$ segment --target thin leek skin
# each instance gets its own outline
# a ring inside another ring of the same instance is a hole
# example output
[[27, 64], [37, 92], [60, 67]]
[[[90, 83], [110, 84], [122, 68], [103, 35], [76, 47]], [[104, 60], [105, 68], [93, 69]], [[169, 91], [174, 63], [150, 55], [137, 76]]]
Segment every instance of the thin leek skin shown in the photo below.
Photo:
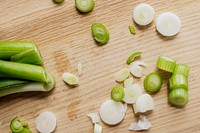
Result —
[[0, 89], [0, 97], [1, 97], [12, 94], [17, 93], [24, 92], [28, 92], [32, 91], [30, 92], [36, 91], [47, 92], [51, 90], [55, 87], [55, 81], [54, 77], [51, 73], [47, 72], [47, 83], [41, 82], [28, 82], [27, 84], [23, 84], [20, 86], [11, 86], [4, 89]]
[[29, 81], [20, 80], [12, 79], [0, 79], [0, 91], [2, 89], [6, 89], [7, 88], [21, 86], [25, 84], [29, 83]]
[[14, 62], [4, 61], [0, 60], [0, 74], [7, 76], [5, 77], [13, 78], [29, 80], [43, 82], [47, 82], [46, 72], [43, 67], [34, 65], [27, 64]]
[[12, 56], [11, 59], [12, 62], [16, 62], [29, 64], [42, 65], [43, 63], [42, 57], [40, 55], [35, 49], [29, 49], [27, 50], [22, 52], [18, 54]]
[[169, 95], [169, 99], [168, 100], [170, 104], [177, 107], [181, 107], [185, 106], [188, 102], [188, 93], [185, 89], [181, 88], [176, 88], [178, 89], [174, 89], [170, 91]]
[[32, 133], [32, 132], [28, 127], [28, 123], [22, 122], [20, 121], [18, 117], [16, 117], [12, 119], [10, 124], [10, 128], [12, 132], [13, 133]]
[[[86, 13], [92, 11], [95, 5], [95, 1], [93, 0], [75, 0], [75, 5], [78, 10], [83, 13]], [[85, 5], [83, 5], [84, 2]]]
[[173, 60], [167, 57], [163, 56], [159, 56], [158, 60], [157, 61], [157, 65], [156, 63], [157, 68], [158, 68], [165, 71], [173, 73], [174, 70], [176, 66], [176, 62]]
[[173, 74], [171, 78], [169, 80], [169, 86], [170, 90], [177, 89], [178, 88], [182, 88], [186, 90], [188, 90], [188, 82], [187, 78], [183, 75], [179, 74]]

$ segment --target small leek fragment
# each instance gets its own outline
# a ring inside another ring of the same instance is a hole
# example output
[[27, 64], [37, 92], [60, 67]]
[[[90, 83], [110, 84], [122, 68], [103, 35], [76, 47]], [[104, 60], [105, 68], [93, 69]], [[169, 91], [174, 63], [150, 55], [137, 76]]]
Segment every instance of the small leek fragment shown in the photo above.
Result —
[[163, 82], [161, 75], [155, 72], [153, 72], [149, 74], [145, 77], [144, 82], [144, 88], [149, 92], [154, 93], [160, 90]]
[[21, 86], [25, 84], [29, 83], [29, 81], [20, 80], [10, 79], [1, 79], [0, 82], [0, 90], [3, 89], [5, 89], [13, 87]]
[[127, 77], [128, 79], [128, 77], [130, 73], [128, 68], [124, 68], [122, 69], [117, 72], [116, 72], [114, 76], [115, 76], [115, 80], [118, 82], [123, 82]]
[[124, 99], [124, 88], [123, 87], [115, 86], [114, 88], [113, 86], [111, 93], [111, 97], [115, 102], [119, 102], [122, 101], [123, 97]]
[[75, 5], [78, 10], [83, 13], [86, 13], [92, 11], [95, 5], [95, 4], [94, 0], [75, 0]]
[[142, 52], [136, 52], [132, 54], [128, 57], [127, 62], [127, 64], [129, 64], [134, 61], [134, 59], [142, 54]]
[[169, 95], [169, 99], [168, 99], [170, 104], [178, 107], [182, 107], [186, 105], [188, 102], [188, 94], [187, 90], [186, 90], [182, 88], [176, 88], [178, 89], [174, 89], [170, 91]]
[[133, 83], [133, 77], [130, 77], [124, 80], [124, 86], [125, 88], [130, 87]]
[[170, 85], [169, 89], [171, 90], [175, 89], [182, 88], [186, 90], [188, 90], [188, 82], [187, 78], [183, 75], [179, 74], [173, 74], [171, 78], [168, 80], [170, 80], [169, 83], [169, 87]]
[[176, 62], [173, 60], [165, 56], [160, 56], [157, 61], [157, 65], [156, 66], [160, 69], [164, 70], [168, 72], [172, 72], [170, 73], [174, 72], [174, 70], [176, 66]]
[[185, 76], [185, 77], [189, 77], [188, 76], [190, 69], [188, 66], [189, 65], [183, 64], [177, 64], [173, 73], [174, 74], [181, 74]]
[[135, 28], [133, 26], [129, 26], [129, 30], [131, 34], [136, 34]]
[[[19, 82], [27, 82], [25, 81], [13, 81], [18, 83], [15, 83], [18, 85], [12, 84], [11, 86], [11, 83], [7, 83], [8, 86], [6, 87], [5, 85], [3, 89], [0, 89], [0, 97], [1, 97], [12, 94], [17, 93], [23, 92], [38, 91], [47, 92], [53, 89], [55, 85], [55, 80], [53, 75], [48, 72], [47, 73], [47, 81], [46, 83], [42, 82], [30, 82], [23, 84], [22, 83], [19, 87]], [[11, 81], [12, 83], [14, 82], [12, 81]]]
[[136, 100], [142, 93], [141, 86], [140, 88], [139, 84], [132, 84], [130, 87], [124, 88], [125, 95], [124, 96], [123, 101], [127, 103], [128, 104], [132, 104], [136, 102]]
[[29, 49], [27, 50], [22, 52], [15, 55], [11, 56], [11, 61], [13, 62], [17, 62], [31, 64], [39, 65], [43, 64], [43, 63], [40, 53], [34, 49]]
[[125, 109], [124, 105], [120, 102], [116, 102], [112, 100], [108, 100], [106, 101], [101, 105], [100, 110], [100, 116], [103, 122], [104, 122], [109, 125], [115, 125], [121, 122], [123, 119], [125, 115]]
[[34, 65], [21, 63], [5, 61], [0, 60], [0, 72], [3, 76], [4, 75], [9, 78], [15, 78], [29, 80], [41, 82], [47, 82], [47, 75], [45, 69], [43, 67]]
[[31, 133], [33, 132], [29, 129], [28, 125], [29, 124], [25, 122], [21, 122], [18, 117], [16, 117], [12, 119], [10, 124], [10, 128], [12, 132], [13, 133]]
[[59, 3], [57, 4], [64, 2], [64, 0], [53, 0], [54, 3]]
[[82, 74], [83, 69], [82, 64], [83, 63], [79, 63], [77, 66], [77, 72], [78, 76], [81, 76]]
[[102, 133], [102, 126], [98, 125], [100, 124], [95, 123], [94, 126], [94, 133]]
[[99, 123], [100, 122], [100, 118], [98, 114], [96, 113], [91, 113], [87, 115], [92, 121], [93, 125], [95, 123]]
[[54, 131], [56, 127], [56, 116], [51, 112], [42, 112], [36, 119], [35, 126], [36, 124], [36, 129], [41, 133], [50, 133]]
[[64, 82], [65, 82], [70, 85], [74, 85], [72, 86], [77, 85], [78, 85], [78, 83], [79, 81], [77, 76], [67, 72], [63, 73], [62, 77]]
[[109, 32], [105, 26], [103, 24], [99, 23], [95, 23], [93, 24], [92, 24], [91, 28], [93, 37], [96, 42], [100, 44], [98, 45], [106, 45], [104, 44], [108, 43], [110, 37]]

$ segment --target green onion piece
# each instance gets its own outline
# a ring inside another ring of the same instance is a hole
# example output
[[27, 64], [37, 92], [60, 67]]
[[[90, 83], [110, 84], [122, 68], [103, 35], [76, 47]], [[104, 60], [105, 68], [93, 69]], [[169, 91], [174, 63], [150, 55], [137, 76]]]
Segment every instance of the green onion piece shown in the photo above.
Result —
[[43, 82], [47, 82], [47, 79], [46, 72], [43, 67], [34, 65], [27, 64], [14, 62], [4, 61], [0, 60], [0, 72], [1, 74], [7, 76], [5, 77], [14, 78], [29, 80]]
[[142, 54], [142, 52], [136, 52], [132, 54], [128, 57], [127, 62], [127, 64], [129, 64], [134, 61], [134, 59]]
[[11, 61], [13, 62], [17, 62], [31, 64], [41, 65], [43, 63], [42, 58], [40, 54], [37, 50], [33, 49], [29, 49], [27, 50], [22, 52], [11, 57]]
[[176, 62], [173, 60], [169, 58], [164, 56], [160, 56], [157, 61], [157, 65], [156, 66], [160, 69], [164, 70], [168, 72], [173, 72], [176, 66]]
[[21, 80], [9, 79], [0, 79], [0, 91], [2, 89], [6, 89], [7, 88], [21, 86], [30, 82]]
[[20, 121], [18, 117], [16, 117], [12, 119], [10, 124], [10, 128], [12, 132], [13, 133], [32, 133], [30, 129], [28, 127], [28, 123], [22, 122]]
[[189, 77], [188, 76], [190, 69], [188, 66], [189, 65], [181, 64], [177, 64], [173, 73], [174, 74], [181, 74], [185, 76], [185, 77]]
[[153, 72], [149, 74], [145, 77], [144, 82], [144, 87], [147, 91], [152, 93], [156, 92], [160, 90], [163, 82], [163, 80], [160, 74], [156, 73], [157, 72]]
[[185, 106], [188, 102], [188, 93], [185, 89], [181, 88], [179, 88], [177, 89], [171, 90], [169, 94], [169, 99], [168, 99], [170, 104], [178, 107], [182, 107]]
[[169, 85], [170, 89], [169, 87], [170, 90], [181, 88], [182, 88], [186, 90], [188, 90], [188, 81], [186, 77], [184, 75], [180, 74], [173, 74], [171, 78], [169, 79], [170, 81], [169, 80]]
[[92, 23], [91, 31], [92, 29], [92, 34], [96, 42], [97, 42], [101, 45], [103, 45], [107, 43], [108, 43], [110, 36], [108, 31], [104, 25], [100, 23], [94, 23], [93, 25]]
[[121, 87], [116, 86], [115, 88], [114, 86], [111, 92], [111, 97], [114, 101], [118, 102], [122, 101], [122, 100], [124, 97], [124, 89], [125, 88]]
[[57, 3], [61, 3], [65, 0], [53, 0], [53, 2]]
[[129, 26], [129, 30], [131, 34], [136, 34], [135, 28], [133, 26]]
[[92, 11], [95, 5], [95, 4], [94, 0], [75, 0], [75, 5], [78, 10], [83, 13], [86, 13]]
[[9, 86], [3, 89], [0, 89], [0, 97], [1, 97], [12, 94], [17, 93], [23, 92], [38, 91], [47, 92], [53, 89], [55, 85], [55, 80], [53, 75], [48, 72], [47, 71], [47, 76], [48, 78], [47, 83], [41, 82], [29, 82], [26, 84], [22, 84], [19, 86]]

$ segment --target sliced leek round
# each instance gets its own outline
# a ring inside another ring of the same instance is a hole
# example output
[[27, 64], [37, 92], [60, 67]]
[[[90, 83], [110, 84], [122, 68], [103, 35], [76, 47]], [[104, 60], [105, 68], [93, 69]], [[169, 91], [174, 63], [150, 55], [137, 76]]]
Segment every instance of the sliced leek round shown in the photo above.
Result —
[[188, 90], [188, 81], [186, 77], [184, 75], [180, 74], [173, 74], [171, 78], [169, 79], [170, 81], [169, 80], [169, 85], [170, 89], [169, 87], [170, 90], [181, 88], [182, 88], [186, 90]]
[[123, 87], [115, 86], [114, 88], [113, 86], [111, 93], [111, 97], [114, 101], [118, 102], [122, 101], [122, 100], [124, 97], [124, 88]]
[[158, 61], [157, 59], [157, 64], [156, 65], [159, 69], [164, 70], [168, 72], [172, 72], [170, 73], [174, 72], [174, 70], [176, 66], [176, 62], [173, 60], [165, 56], [159, 56]]
[[190, 69], [188, 65], [182, 64], [177, 64], [173, 73], [174, 74], [181, 74], [185, 76], [185, 77], [189, 77], [188, 76]]
[[62, 77], [64, 82], [65, 82], [70, 85], [77, 85], [79, 81], [77, 76], [70, 73], [64, 72], [66, 73], [63, 73]]
[[123, 68], [125, 69], [122, 69], [117, 72], [116, 72], [114, 76], [115, 76], [115, 80], [118, 82], [123, 82], [127, 77], [128, 79], [128, 77], [130, 73], [128, 68]]

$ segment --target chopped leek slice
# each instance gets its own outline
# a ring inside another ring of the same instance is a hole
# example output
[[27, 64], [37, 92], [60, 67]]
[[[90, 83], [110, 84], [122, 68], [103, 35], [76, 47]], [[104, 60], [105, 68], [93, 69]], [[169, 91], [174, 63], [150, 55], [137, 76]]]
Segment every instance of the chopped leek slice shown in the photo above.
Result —
[[129, 26], [129, 30], [131, 34], [135, 34], [136, 32], [134, 27], [133, 26]]
[[130, 87], [133, 83], [133, 77], [130, 77], [124, 80], [124, 86], [125, 88]]
[[171, 78], [169, 79], [170, 81], [169, 80], [169, 85], [170, 89], [169, 87], [170, 90], [181, 88], [182, 88], [186, 90], [188, 90], [188, 82], [187, 78], [183, 75], [179, 74], [173, 74]]
[[67, 72], [66, 72], [64, 73], [63, 73], [62, 77], [64, 82], [65, 82], [70, 85], [78, 85], [78, 83], [79, 81], [77, 76]]
[[152, 92], [152, 93], [156, 92], [160, 90], [163, 82], [161, 75], [155, 72], [153, 72], [151, 73], [145, 77], [144, 82], [144, 87], [148, 92]]
[[189, 77], [188, 76], [190, 69], [187, 65], [183, 64], [177, 64], [173, 73], [174, 74], [181, 74], [185, 76], [185, 77]]
[[186, 105], [188, 102], [188, 93], [185, 89], [181, 88], [177, 88], [179, 89], [174, 89], [170, 91], [169, 95], [169, 99], [168, 99], [170, 104], [178, 107], [182, 107]]
[[129, 64], [134, 61], [134, 59], [142, 54], [142, 52], [136, 52], [132, 54], [128, 57], [127, 62], [127, 64]]
[[96, 123], [94, 125], [94, 133], [102, 133], [102, 126]]
[[164, 70], [168, 72], [174, 72], [174, 70], [176, 66], [176, 62], [173, 60], [169, 58], [164, 56], [160, 56], [157, 61], [157, 65], [156, 66], [160, 69]]
[[28, 125], [29, 124], [25, 122], [21, 122], [18, 117], [16, 117], [12, 119], [10, 124], [10, 128], [12, 132], [13, 133], [31, 133], [33, 132], [29, 129]]
[[124, 88], [123, 87], [115, 86], [117, 87], [113, 87], [111, 93], [111, 97], [115, 102], [119, 102], [122, 101], [123, 97], [124, 99]]
[[75, 0], [75, 5], [78, 10], [83, 13], [86, 13], [92, 11], [95, 5], [95, 4], [94, 0]]
[[123, 68], [125, 69], [122, 69], [117, 72], [116, 72], [114, 76], [115, 76], [115, 80], [118, 82], [123, 82], [127, 77], [128, 79], [128, 77], [130, 73], [128, 68]]
[[98, 114], [96, 113], [91, 113], [87, 115], [92, 121], [93, 125], [95, 123], [99, 123], [100, 122], [100, 118]]
[[82, 74], [83, 69], [82, 64], [83, 63], [79, 63], [77, 66], [77, 70], [78, 76], [81, 76]]

